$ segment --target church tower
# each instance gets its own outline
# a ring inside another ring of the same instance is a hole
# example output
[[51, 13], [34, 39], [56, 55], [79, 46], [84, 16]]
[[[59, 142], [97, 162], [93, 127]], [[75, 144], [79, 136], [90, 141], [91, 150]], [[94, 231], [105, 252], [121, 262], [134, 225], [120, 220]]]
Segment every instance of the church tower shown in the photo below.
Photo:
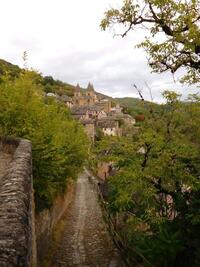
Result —
[[88, 86], [86, 90], [86, 94], [89, 96], [93, 96], [95, 93], [93, 85], [89, 82]]
[[79, 85], [78, 83], [76, 87], [75, 86], [74, 95], [76, 97], [80, 97], [82, 95], [80, 86]]

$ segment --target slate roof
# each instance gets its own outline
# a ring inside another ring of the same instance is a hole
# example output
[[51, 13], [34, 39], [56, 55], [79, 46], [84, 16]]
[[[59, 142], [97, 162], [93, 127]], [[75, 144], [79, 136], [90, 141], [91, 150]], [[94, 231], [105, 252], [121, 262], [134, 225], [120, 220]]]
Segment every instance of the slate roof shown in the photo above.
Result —
[[88, 86], [86, 90], [89, 91], [94, 91], [94, 89], [93, 85], [89, 82]]
[[85, 120], [87, 119], [82, 119], [81, 122], [82, 123], [85, 125], [88, 124], [94, 124], [94, 120], [89, 119]]
[[82, 96], [77, 96], [73, 98], [76, 99], [81, 99], [79, 100], [84, 99], [88, 100], [93, 99], [91, 96], [86, 95], [80, 95]]
[[101, 107], [96, 105], [91, 105], [93, 106], [88, 106], [88, 110], [91, 111], [95, 111], [99, 112], [103, 109]]
[[116, 128], [118, 126], [118, 122], [114, 120], [106, 119], [102, 119], [104, 120], [98, 120], [97, 122], [97, 126], [101, 128]]
[[70, 102], [73, 100], [71, 98], [66, 95], [61, 95], [59, 98], [60, 101], [66, 102]]
[[83, 115], [87, 113], [88, 110], [89, 112], [92, 111], [100, 112], [102, 110], [99, 106], [93, 105], [91, 106], [73, 106], [71, 109], [71, 113], [75, 115]]
[[78, 83], [76, 87], [75, 88], [76, 93], [77, 92], [81, 92], [81, 89]]
[[107, 114], [112, 118], [116, 120], [124, 119], [128, 118], [129, 119], [134, 120], [134, 119], [131, 115], [122, 113], [116, 113], [112, 111]]
[[73, 106], [71, 109], [71, 113], [74, 115], [85, 115], [87, 112], [88, 111], [88, 107], [86, 106]]

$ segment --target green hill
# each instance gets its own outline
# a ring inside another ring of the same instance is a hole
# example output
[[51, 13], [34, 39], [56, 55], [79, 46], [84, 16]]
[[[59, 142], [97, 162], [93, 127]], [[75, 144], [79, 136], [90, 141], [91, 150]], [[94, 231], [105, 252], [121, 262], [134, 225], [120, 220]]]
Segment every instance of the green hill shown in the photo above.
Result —
[[[59, 95], [61, 95], [65, 94], [69, 96], [70, 97], [74, 95], [74, 92], [75, 86], [68, 83], [63, 82], [59, 80], [55, 80], [52, 76], [42, 76], [42, 75], [38, 73], [37, 82], [42, 84], [46, 93], [55, 93]], [[0, 59], [0, 82], [1, 80], [1, 76], [6, 75], [8, 75], [9, 78], [13, 79], [18, 77], [23, 70], [18, 66], [6, 61], [2, 59]], [[104, 98], [109, 97], [104, 95], [100, 93], [97, 93], [100, 98]], [[84, 88], [80, 88], [83, 90], [84, 90]]]
[[[141, 101], [140, 99], [136, 98], [127, 97], [123, 98], [113, 98], [111, 97], [97, 92], [98, 97], [101, 98], [107, 98], [111, 100], [114, 105], [118, 103], [123, 107], [125, 113], [128, 113], [134, 116], [147, 113], [146, 112], [149, 107], [149, 105], [154, 105], [152, 106], [157, 107], [160, 105], [149, 103], [151, 102], [145, 101]], [[39, 84], [40, 82], [44, 87], [45, 92], [48, 93], [50, 92], [55, 93], [61, 95], [65, 94], [69, 96], [69, 97], [73, 96], [74, 92], [75, 86], [61, 81], [60, 80], [56, 80], [51, 76], [43, 76], [39, 73], [37, 79]], [[0, 82], [1, 80], [1, 76], [6, 74], [11, 78], [13, 79], [19, 76], [19, 75], [23, 70], [18, 66], [10, 63], [2, 59], [0, 59]], [[84, 87], [80, 89], [84, 90]]]
[[119, 103], [123, 108], [125, 113], [127, 113], [133, 116], [140, 115], [145, 115], [149, 109], [150, 108], [152, 107], [158, 109], [160, 105], [147, 101], [141, 101], [141, 99], [137, 98], [127, 97], [123, 97], [125, 98], [116, 98], [114, 99], [115, 103]]
[[73, 96], [74, 92], [75, 86], [69, 84], [61, 81], [59, 80], [53, 80], [55, 79], [51, 76], [46, 76], [42, 77], [41, 75], [42, 81], [42, 83], [44, 87], [46, 93], [50, 93], [48, 92], [59, 94], [57, 95], [61, 95], [65, 94], [69, 96], [69, 97]]
[[[38, 73], [37, 82], [42, 84], [44, 87], [45, 92], [51, 92], [59, 94], [67, 94], [68, 96], [72, 96], [74, 91], [75, 86], [71, 85], [67, 83], [61, 82], [63, 81], [56, 80], [51, 76], [42, 76], [42, 75]], [[1, 76], [6, 75], [10, 78], [13, 79], [18, 77], [23, 70], [18, 66], [6, 61], [2, 59], [0, 59], [0, 82], [1, 80]]]
[[8, 75], [9, 77], [14, 78], [18, 77], [21, 71], [21, 69], [16, 65], [10, 63], [2, 59], [0, 59], [0, 76], [4, 75]]

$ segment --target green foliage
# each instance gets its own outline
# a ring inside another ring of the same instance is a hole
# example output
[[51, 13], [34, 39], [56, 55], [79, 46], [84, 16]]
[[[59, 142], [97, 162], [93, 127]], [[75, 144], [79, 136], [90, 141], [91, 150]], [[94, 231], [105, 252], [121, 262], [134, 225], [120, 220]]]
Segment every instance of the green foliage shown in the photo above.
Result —
[[141, 101], [140, 99], [136, 98], [128, 97], [124, 97], [126, 98], [115, 98], [116, 103], [119, 103], [123, 108], [123, 112], [129, 114], [134, 117], [138, 115], [143, 115], [147, 114], [150, 107], [154, 108], [155, 110], [159, 110], [159, 106], [158, 104], [147, 101]]
[[54, 80], [52, 76], [44, 76], [41, 82], [44, 87], [45, 92], [48, 93], [57, 93], [59, 95], [65, 94], [71, 97], [74, 93], [74, 89], [75, 87], [69, 84], [64, 83], [64, 82], [58, 80]]
[[[182, 80], [183, 82], [194, 83], [198, 83], [200, 80], [200, 30], [199, 25], [200, 18], [199, 14], [200, 10], [200, 5], [199, 0], [187, 1], [170, 0], [166, 1], [160, 0], [144, 0], [140, 1], [134, 0], [124, 0], [121, 8], [116, 9], [112, 8], [105, 13], [105, 16], [101, 23], [101, 28], [104, 30], [111, 26], [115, 25], [125, 27], [121, 37], [126, 36], [128, 32], [138, 27], [141, 31], [141, 26], [145, 26], [145, 29], [149, 29], [149, 34], [142, 43], [137, 46], [142, 47], [149, 54], [149, 64], [154, 72], [160, 73], [169, 70], [174, 74], [179, 68], [184, 68], [186, 71], [185, 75]], [[162, 36], [160, 32], [164, 33]]]
[[[56, 93], [59, 95], [65, 94], [69, 96], [73, 96], [75, 86], [65, 83], [59, 80], [55, 80], [52, 76], [44, 76], [44, 77], [39, 73], [38, 73], [33, 70], [32, 69], [32, 74], [38, 77], [36, 78], [35, 76], [35, 81], [38, 85], [42, 85], [43, 89], [46, 93]], [[0, 59], [0, 76], [6, 75], [10, 79], [14, 80], [14, 79], [19, 77], [21, 73], [22, 73], [27, 70], [27, 54], [25, 51], [23, 55], [24, 65], [24, 69], [20, 69], [17, 65], [14, 65], [4, 60]], [[1, 83], [1, 78], [0, 81]]]
[[[139, 256], [138, 261], [145, 263], [145, 258], [157, 267], [163, 266], [168, 267], [195, 267], [200, 266], [200, 259], [199, 255], [200, 247], [200, 214], [199, 209], [200, 187], [200, 144], [199, 140], [200, 130], [200, 101], [198, 95], [191, 95], [186, 103], [180, 102], [180, 96], [173, 92], [166, 91], [163, 95], [167, 103], [157, 109], [153, 106], [148, 108], [138, 138], [134, 140], [135, 151], [120, 154], [114, 150], [107, 151], [109, 155], [115, 162], [118, 173], [110, 179], [111, 194], [108, 204], [111, 213], [121, 219], [120, 224], [122, 237], [129, 247], [136, 248]], [[121, 8], [112, 8], [106, 12], [101, 24], [103, 30], [115, 25], [125, 27], [121, 37], [126, 36], [130, 30], [144, 26], [149, 32], [144, 41], [138, 45], [146, 51], [149, 57], [148, 62], [153, 71], [159, 73], [169, 70], [173, 73], [180, 69], [185, 71], [182, 81], [190, 84], [199, 83], [200, 79], [200, 35], [199, 20], [200, 4], [198, 0], [189, 1], [167, 0], [145, 0], [141, 1], [131, 0], [124, 0]], [[100, 156], [102, 152], [97, 152]]]
[[6, 77], [2, 77], [2, 82], [0, 86], [0, 136], [12, 136], [24, 138], [31, 140], [32, 144], [33, 158], [33, 170], [36, 205], [38, 210], [48, 207], [50, 207], [56, 195], [64, 192], [68, 181], [75, 178], [80, 171], [88, 154], [88, 140], [81, 125], [70, 118], [69, 112], [64, 105], [57, 103], [52, 99], [45, 101], [44, 94], [44, 88], [38, 80], [38, 74], [32, 71], [23, 71], [16, 80], [11, 80]]
[[140, 134], [132, 138], [111, 138], [107, 137], [96, 143], [96, 149], [97, 159], [113, 161], [117, 174], [109, 178], [110, 194], [108, 202], [108, 207], [111, 213], [117, 218], [121, 218], [120, 223], [121, 234], [127, 246], [135, 249], [147, 259], [154, 266], [158, 267], [162, 266], [169, 267], [177, 266], [184, 267], [190, 266], [195, 267], [200, 265], [200, 260], [198, 255], [200, 247], [200, 240], [198, 237], [200, 233], [200, 214], [199, 210], [200, 188], [199, 175], [200, 177], [200, 144], [199, 139], [200, 129], [199, 125], [200, 121], [200, 103], [198, 95], [190, 96], [190, 101], [183, 103], [179, 101], [179, 95], [167, 91], [163, 94], [167, 103], [161, 106], [160, 111], [150, 109], [140, 130]]
[[[0, 59], [0, 76], [4, 75], [10, 76], [9, 77], [10, 79], [14, 79], [14, 78], [18, 77], [21, 71], [21, 69], [17, 66], [7, 62], [4, 60]], [[2, 81], [1, 76], [0, 78], [0, 82]]]

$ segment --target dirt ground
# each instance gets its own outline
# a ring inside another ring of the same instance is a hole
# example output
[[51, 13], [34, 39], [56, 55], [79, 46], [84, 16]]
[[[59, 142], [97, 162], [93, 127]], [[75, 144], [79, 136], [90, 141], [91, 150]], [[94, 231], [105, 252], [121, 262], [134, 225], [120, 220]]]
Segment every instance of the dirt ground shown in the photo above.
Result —
[[118, 253], [110, 237], [105, 224], [103, 220], [100, 206], [98, 202], [97, 194], [93, 187], [88, 180], [88, 174], [84, 173], [78, 177], [76, 192], [73, 201], [67, 211], [64, 223], [64, 232], [56, 252], [52, 260], [51, 267], [120, 267], [124, 266]]

